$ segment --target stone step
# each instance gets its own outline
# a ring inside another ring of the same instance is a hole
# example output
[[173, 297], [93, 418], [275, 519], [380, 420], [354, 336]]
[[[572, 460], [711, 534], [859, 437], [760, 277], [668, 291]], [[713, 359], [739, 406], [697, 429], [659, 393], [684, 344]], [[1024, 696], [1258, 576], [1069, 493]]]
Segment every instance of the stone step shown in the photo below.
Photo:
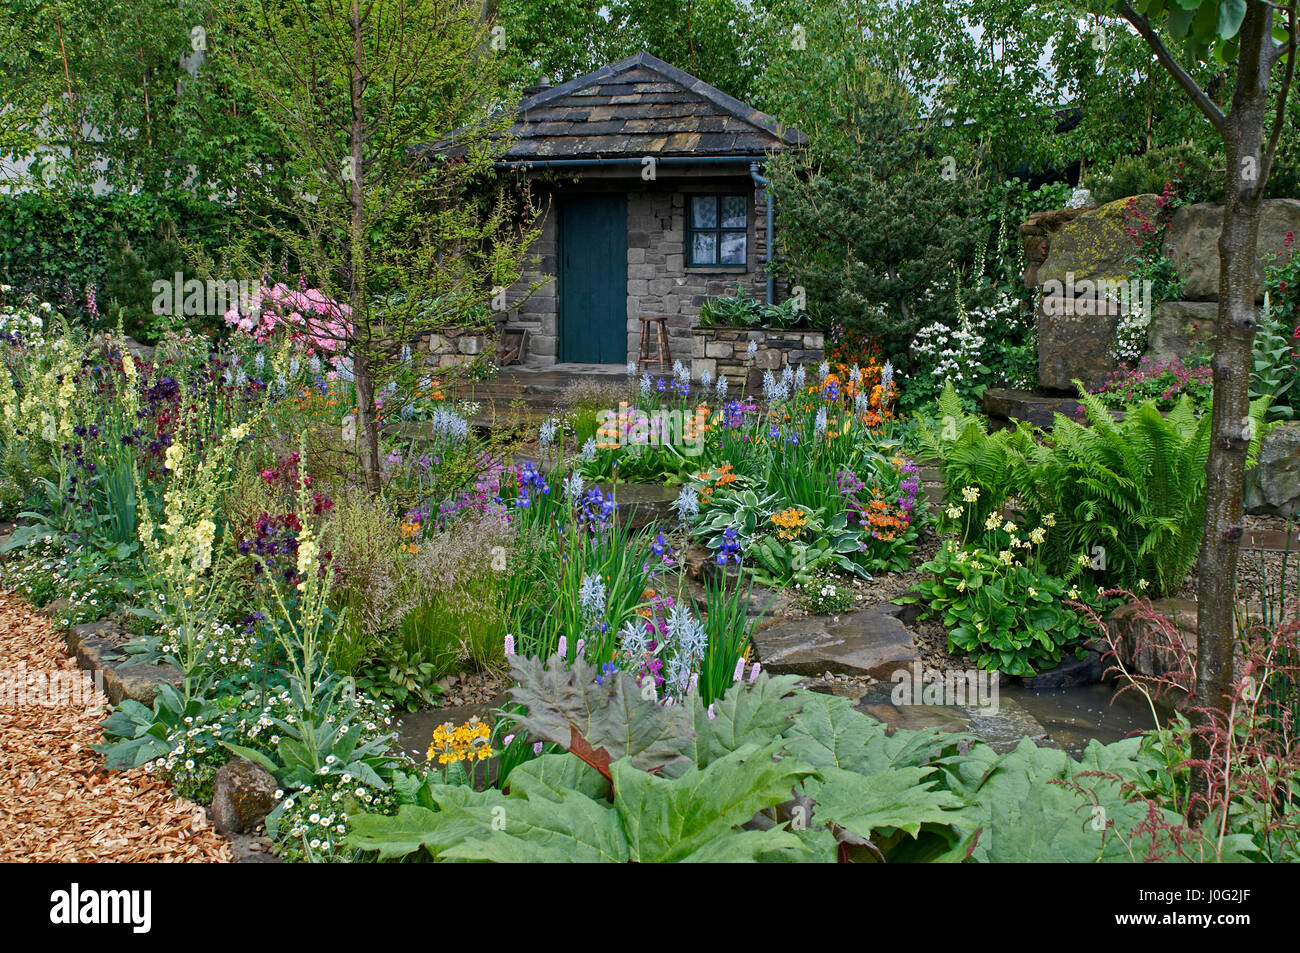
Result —
[[894, 671], [904, 668], [921, 657], [912, 636], [897, 616], [898, 607], [873, 607], [866, 610], [847, 612], [834, 616], [806, 616], [775, 619], [759, 623], [751, 637], [757, 658], [768, 672], [816, 676], [829, 672], [835, 675], [866, 676], [888, 681]]
[[1059, 396], [1050, 396], [1022, 390], [994, 388], [985, 391], [981, 401], [981, 409], [988, 417], [1006, 421], [1025, 421], [1041, 428], [1050, 428], [1054, 423], [1055, 414], [1059, 413], [1077, 420], [1084, 407], [1077, 399]]

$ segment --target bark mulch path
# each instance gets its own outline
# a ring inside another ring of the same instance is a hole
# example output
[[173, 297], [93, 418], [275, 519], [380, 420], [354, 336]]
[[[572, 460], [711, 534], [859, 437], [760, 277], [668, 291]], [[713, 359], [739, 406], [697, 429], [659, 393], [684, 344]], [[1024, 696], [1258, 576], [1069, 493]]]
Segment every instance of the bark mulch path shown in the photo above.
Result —
[[[0, 861], [59, 862], [228, 862], [232, 859], [226, 840], [214, 830], [203, 808], [175, 797], [166, 783], [140, 769], [127, 772], [107, 772], [102, 757], [90, 747], [103, 741], [99, 720], [108, 701], [65, 653], [62, 640], [44, 617], [14, 595], [0, 592]], [[53, 698], [42, 689], [53, 672], [62, 691]]]

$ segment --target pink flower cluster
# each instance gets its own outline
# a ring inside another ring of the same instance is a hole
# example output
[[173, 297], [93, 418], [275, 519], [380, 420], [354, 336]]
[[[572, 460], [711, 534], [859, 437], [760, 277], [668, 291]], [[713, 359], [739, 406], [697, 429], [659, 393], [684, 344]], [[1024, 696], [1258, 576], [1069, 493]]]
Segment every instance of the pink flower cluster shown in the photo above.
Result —
[[317, 289], [303, 287], [295, 291], [281, 282], [269, 287], [262, 285], [243, 315], [238, 308], [231, 308], [224, 316], [227, 325], [242, 331], [261, 344], [278, 332], [288, 333], [296, 348], [305, 353], [332, 358], [341, 357], [343, 346], [351, 331], [349, 306], [333, 300]]

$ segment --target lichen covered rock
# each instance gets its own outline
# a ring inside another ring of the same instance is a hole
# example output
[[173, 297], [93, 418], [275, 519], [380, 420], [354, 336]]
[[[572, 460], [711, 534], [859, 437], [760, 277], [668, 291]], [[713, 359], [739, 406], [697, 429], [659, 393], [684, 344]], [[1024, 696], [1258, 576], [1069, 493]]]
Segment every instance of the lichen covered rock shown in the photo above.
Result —
[[[1083, 280], [1127, 281], [1132, 268], [1128, 260], [1136, 251], [1125, 229], [1126, 211], [1130, 199], [1125, 198], [1084, 212], [1071, 219], [1052, 235], [1047, 257], [1037, 272], [1037, 282], [1047, 290], [1056, 285], [1063, 289], [1069, 282], [1071, 273], [1075, 282]], [[1156, 217], [1158, 197], [1153, 194], [1143, 194], [1132, 200], [1139, 211], [1151, 218]]]
[[248, 760], [238, 759], [225, 764], [216, 774], [211, 811], [213, 822], [217, 830], [224, 834], [243, 833], [251, 831], [260, 825], [275, 805], [277, 786], [275, 778], [260, 766]]

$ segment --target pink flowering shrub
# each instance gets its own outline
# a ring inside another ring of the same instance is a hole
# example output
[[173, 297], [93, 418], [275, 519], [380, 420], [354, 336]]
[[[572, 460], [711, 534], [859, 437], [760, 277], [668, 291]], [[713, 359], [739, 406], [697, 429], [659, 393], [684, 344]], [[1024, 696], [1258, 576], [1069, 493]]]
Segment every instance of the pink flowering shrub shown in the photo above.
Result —
[[301, 287], [296, 291], [281, 282], [269, 287], [262, 285], [244, 313], [237, 308], [230, 309], [224, 316], [227, 326], [239, 329], [258, 343], [263, 343], [281, 334], [288, 334], [296, 348], [307, 354], [336, 359], [342, 356], [343, 344], [351, 333], [350, 306], [327, 297], [320, 289]]

